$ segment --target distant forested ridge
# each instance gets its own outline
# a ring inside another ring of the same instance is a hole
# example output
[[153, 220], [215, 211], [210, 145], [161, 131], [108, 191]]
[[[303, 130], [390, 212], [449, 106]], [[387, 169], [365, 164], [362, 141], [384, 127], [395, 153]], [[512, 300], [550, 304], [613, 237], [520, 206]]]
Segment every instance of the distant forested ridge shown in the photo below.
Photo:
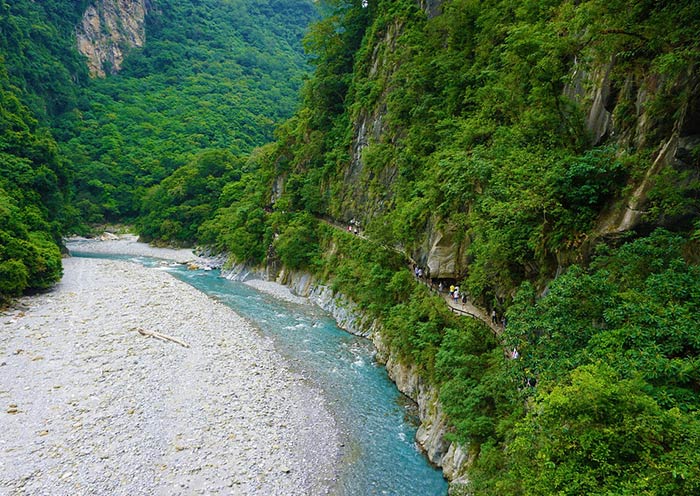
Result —
[[[148, 1], [145, 47], [129, 50], [120, 73], [103, 79], [89, 79], [86, 62], [76, 49], [76, 29], [90, 1], [46, 0], [1, 0], [0, 5], [0, 85], [2, 93], [2, 125], [0, 141], [0, 193], [1, 199], [0, 294], [3, 299], [26, 289], [48, 287], [61, 276], [59, 241], [66, 232], [84, 232], [90, 223], [112, 221], [133, 222], [146, 205], [158, 205], [160, 193], [149, 190], [180, 167], [204, 163], [216, 156], [228, 163], [270, 140], [275, 124], [293, 113], [297, 106], [299, 88], [308, 68], [300, 42], [307, 25], [319, 15], [311, 0], [206, 0], [194, 2], [167, 0]], [[160, 213], [171, 222], [151, 230], [144, 223], [143, 234], [191, 243], [191, 231], [213, 214], [224, 179], [220, 175], [210, 181], [204, 177], [206, 195]], [[228, 174], [228, 167], [218, 163], [206, 173]]]
[[[300, 41], [306, 27], [317, 14], [311, 1], [293, 0], [205, 0], [197, 2], [158, 0], [147, 14], [145, 47], [130, 50], [118, 75], [92, 81], [74, 112], [66, 115], [62, 123], [62, 150], [75, 167], [75, 204], [86, 222], [95, 222], [133, 219], [140, 213], [142, 198], [153, 196], [147, 191], [177, 169], [192, 162], [196, 155], [206, 150], [225, 149], [237, 157], [271, 140], [275, 124], [290, 116], [297, 106], [297, 94], [307, 68]], [[180, 211], [169, 211], [166, 216], [186, 230], [192, 223], [201, 222], [202, 216], [183, 207]], [[173, 231], [152, 229], [154, 237], [168, 238]], [[182, 234], [171, 239], [187, 240]]]

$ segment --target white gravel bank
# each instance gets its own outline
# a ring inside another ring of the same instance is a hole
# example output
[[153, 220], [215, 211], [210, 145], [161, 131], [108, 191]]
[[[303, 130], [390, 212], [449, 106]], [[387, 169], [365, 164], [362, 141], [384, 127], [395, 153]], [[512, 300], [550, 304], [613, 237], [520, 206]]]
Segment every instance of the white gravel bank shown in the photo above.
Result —
[[68, 240], [67, 244], [69, 250], [73, 249], [101, 254], [117, 254], [135, 256], [144, 256], [164, 259], [179, 263], [188, 263], [196, 260], [197, 258], [190, 249], [161, 248], [148, 245], [137, 241], [138, 237], [135, 235], [128, 234], [104, 240], [97, 238], [85, 239], [87, 238], [73, 238]]
[[[65, 279], [50, 293], [21, 299], [18, 306], [0, 317], [0, 494], [37, 495], [184, 495], [207, 494], [257, 495], [312, 495], [329, 493], [337, 469], [339, 434], [321, 396], [300, 376], [288, 370], [271, 343], [234, 312], [164, 272], [126, 262], [77, 258], [64, 259]], [[140, 336], [132, 327], [161, 332], [186, 341], [191, 348]], [[108, 249], [113, 241], [96, 243]]]
[[[119, 236], [111, 236], [106, 239], [92, 238], [71, 238], [67, 244], [71, 251], [77, 251], [101, 254], [119, 254], [133, 256], [143, 256], [163, 259], [183, 264], [191, 263], [198, 267], [217, 266], [222, 260], [196, 256], [191, 249], [179, 249], [154, 247], [139, 241], [136, 235], [127, 234]], [[252, 278], [241, 282], [252, 287], [261, 292], [269, 294], [281, 300], [299, 304], [309, 304], [309, 299], [292, 294], [288, 287], [273, 282]]]
[[244, 281], [244, 284], [252, 287], [261, 292], [269, 294], [279, 299], [298, 304], [310, 304], [309, 298], [294, 295], [289, 288], [272, 281], [265, 281], [258, 279], [251, 279]]

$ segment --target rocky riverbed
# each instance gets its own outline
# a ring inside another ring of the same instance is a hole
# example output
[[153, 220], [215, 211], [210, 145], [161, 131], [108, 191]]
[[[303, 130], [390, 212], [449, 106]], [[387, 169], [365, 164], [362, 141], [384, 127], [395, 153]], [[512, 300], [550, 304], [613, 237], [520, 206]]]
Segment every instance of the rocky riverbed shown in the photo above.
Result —
[[138, 236], [130, 234], [120, 235], [119, 236], [106, 233], [101, 238], [71, 238], [67, 240], [67, 245], [70, 250], [75, 249], [92, 253], [103, 254], [115, 254], [135, 256], [143, 256], [159, 258], [179, 263], [187, 263], [196, 260], [196, 257], [191, 250], [174, 248], [156, 247], [138, 241]]
[[[162, 271], [127, 262], [81, 258], [64, 259], [65, 276], [53, 291], [19, 300], [16, 306], [0, 316], [0, 494], [100, 495], [160, 494], [311, 495], [330, 493], [338, 468], [340, 437], [322, 396], [298, 373], [290, 371], [270, 341], [234, 312]], [[173, 336], [189, 346], [142, 336], [136, 329]], [[99, 244], [105, 252], [121, 249], [111, 241]], [[135, 253], [186, 261], [158, 253]]]

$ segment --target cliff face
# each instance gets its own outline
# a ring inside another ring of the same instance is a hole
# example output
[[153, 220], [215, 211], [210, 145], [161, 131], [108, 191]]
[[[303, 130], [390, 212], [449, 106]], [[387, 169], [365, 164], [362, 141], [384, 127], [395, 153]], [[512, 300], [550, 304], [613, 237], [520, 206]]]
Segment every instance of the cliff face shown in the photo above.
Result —
[[[649, 194], [659, 176], [665, 172], [676, 177], [675, 186], [682, 189], [691, 181], [697, 181], [700, 175], [694, 166], [697, 159], [692, 156], [700, 141], [700, 80], [690, 67], [685, 75], [670, 84], [675, 92], [686, 95], [680, 103], [674, 116], [670, 119], [654, 110], [653, 100], [660, 86], [665, 83], [658, 74], [637, 75], [631, 74], [621, 79], [610, 76], [617, 63], [614, 59], [603, 65], [583, 67], [576, 62], [571, 69], [571, 83], [565, 87], [564, 94], [582, 108], [586, 117], [586, 125], [593, 145], [610, 144], [626, 150], [650, 149], [651, 154], [643, 173], [630, 181], [628, 191], [618, 203], [610, 206], [602, 212], [593, 235], [604, 236], [619, 233], [637, 228], [644, 224], [670, 226], [679, 219], [649, 215]], [[693, 172], [682, 179], [679, 172], [684, 170]]]
[[[700, 143], [700, 81], [692, 64], [684, 74], [669, 77], [651, 70], [643, 61], [636, 67], [613, 56], [606, 60], [589, 56], [580, 57], [571, 57], [566, 66], [568, 73], [559, 97], [582, 124], [589, 136], [589, 148], [608, 147], [617, 151], [618, 157], [636, 156], [638, 162], [620, 193], [602, 206], [593, 227], [553, 255], [560, 269], [573, 261], [581, 259], [596, 239], [614, 237], [623, 232], [637, 229], [645, 232], [657, 226], [675, 228], [699, 213], [694, 207], [672, 215], [652, 205], [655, 187], [684, 191], [700, 180], [697, 150]], [[413, 132], [392, 123], [392, 104], [408, 82], [400, 73], [402, 66], [412, 62], [395, 54], [407, 29], [406, 21], [392, 20], [376, 35], [365, 62], [359, 66], [366, 72], [359, 76], [371, 84], [377, 96], [370, 104], [359, 105], [353, 116], [353, 134], [349, 160], [342, 173], [343, 183], [337, 190], [342, 198], [333, 214], [336, 218], [358, 218], [367, 226], [375, 218], [393, 210], [397, 193], [408, 184], [395, 160], [382, 161], [378, 156], [403, 147], [406, 134]], [[467, 272], [469, 263], [468, 252], [471, 240], [464, 230], [442, 214], [431, 210], [414, 231], [415, 241], [404, 247], [418, 264], [428, 268], [431, 277], [462, 279]], [[419, 5], [425, 14], [427, 26], [442, 22], [443, 9], [451, 7], [451, 2], [420, 0]], [[469, 215], [471, 206], [467, 200], [458, 215]], [[681, 199], [685, 193], [679, 193], [678, 201], [687, 201], [694, 192]], [[670, 100], [666, 109], [659, 104], [664, 99]], [[530, 271], [536, 274], [539, 269], [534, 263]], [[446, 37], [445, 47], [452, 41]], [[481, 194], [479, 185], [474, 193]]]
[[[351, 83], [342, 103], [346, 110], [342, 140], [332, 133], [333, 144], [341, 143], [323, 158], [324, 180], [313, 185], [327, 193], [328, 213], [338, 221], [360, 220], [368, 239], [392, 247], [399, 245], [433, 277], [457, 280], [483, 305], [507, 307], [524, 280], [542, 290], [563, 268], [586, 259], [595, 243], [637, 228], [641, 236], [659, 226], [671, 226], [680, 231], [697, 228], [700, 171], [699, 86], [697, 59], [681, 54], [672, 46], [657, 44], [647, 50], [646, 41], [661, 38], [656, 20], [667, 12], [644, 12], [642, 34], [622, 30], [617, 25], [641, 25], [621, 11], [610, 24], [587, 28], [600, 17], [590, 6], [606, 9], [605, 2], [588, 2], [565, 23], [541, 13], [488, 11], [488, 19], [480, 17], [488, 7], [460, 2], [397, 2], [395, 15], [378, 16], [364, 33], [362, 49], [356, 50]], [[371, 328], [371, 336], [398, 388], [418, 402], [423, 423], [417, 436], [420, 444], [451, 480], [467, 482], [479, 446], [449, 442], [450, 422], [438, 400], [438, 390], [409, 361], [383, 343], [380, 329]], [[340, 325], [365, 335], [371, 327], [355, 325], [351, 302], [339, 303], [328, 290], [321, 290], [319, 303], [337, 317]], [[276, 181], [275, 193], [281, 197], [288, 191], [291, 204], [307, 193], [296, 181]], [[343, 86], [323, 71], [318, 93], [329, 100], [328, 89]], [[282, 281], [294, 285], [298, 293], [312, 296], [315, 292], [307, 282], [291, 277]], [[398, 324], [396, 334], [419, 336]], [[308, 146], [310, 131], [298, 141]], [[446, 408], [451, 398], [443, 394]], [[563, 7], [561, 16], [572, 15]], [[394, 336], [387, 331], [387, 344]]]
[[131, 47], [142, 47], [145, 41], [145, 17], [148, 10], [148, 0], [94, 0], [85, 11], [81, 22], [76, 31], [78, 48], [81, 53], [87, 57], [90, 74], [94, 77], [103, 77], [107, 74], [113, 74], [119, 72], [126, 53]]

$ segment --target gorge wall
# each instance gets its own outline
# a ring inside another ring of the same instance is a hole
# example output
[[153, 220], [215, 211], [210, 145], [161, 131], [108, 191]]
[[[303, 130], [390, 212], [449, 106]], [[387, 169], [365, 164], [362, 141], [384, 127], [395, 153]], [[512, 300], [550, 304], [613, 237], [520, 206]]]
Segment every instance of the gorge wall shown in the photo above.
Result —
[[114, 74], [120, 71], [125, 56], [130, 48], [143, 46], [146, 38], [145, 25], [145, 18], [151, 3], [147, 0], [96, 0], [89, 4], [76, 31], [78, 49], [87, 59], [91, 77], [104, 77], [108, 74]]
[[[557, 96], [561, 121], [581, 119], [587, 135], [583, 148], [609, 148], [621, 161], [631, 156], [640, 163], [629, 175], [621, 192], [600, 206], [595, 224], [552, 255], [553, 267], [548, 271], [550, 276], [572, 262], [586, 257], [591, 245], [631, 230], [647, 231], [656, 226], [675, 227], [698, 214], [696, 206], [672, 212], [657, 207], [661, 202], [652, 190], [666, 187], [686, 191], [700, 179], [697, 148], [700, 143], [700, 80], [693, 64], [673, 76], [657, 73], [645, 61], [630, 63], [628, 51], [605, 57], [592, 56], [585, 46], [563, 61], [565, 76]], [[407, 186], [396, 160], [381, 160], [376, 157], [388, 150], [405, 146], [407, 136], [415, 132], [404, 124], [397, 124], [396, 95], [406, 91], [401, 87], [416, 84], [401, 71], [413, 62], [406, 56], [405, 45], [415, 41], [406, 21], [397, 18], [388, 22], [374, 33], [373, 43], [367, 47], [365, 59], [356, 65], [354, 77], [362, 81], [351, 95], [355, 99], [352, 117], [353, 135], [347, 164], [342, 171], [342, 186], [335, 189], [341, 198], [332, 214], [341, 219], [360, 219], [365, 226], [395, 209], [397, 193]], [[418, 263], [428, 269], [431, 276], [459, 280], [467, 274], [470, 262], [469, 249], [472, 239], [458, 222], [453, 221], [450, 214], [431, 212], [415, 228], [413, 241], [404, 246]], [[449, 33], [440, 26], [443, 9], [450, 8], [449, 15], [456, 15], [454, 2], [419, 1], [426, 17], [425, 32], [444, 37], [445, 50], [453, 42]], [[468, 199], [459, 215], [469, 216], [472, 208]], [[629, 38], [637, 35], [633, 32], [619, 35]], [[480, 195], [482, 186], [475, 185], [475, 193]], [[371, 98], [363, 91], [365, 86], [370, 88]], [[416, 160], [430, 160], [429, 154]], [[408, 70], [413, 77], [424, 76]], [[533, 265], [530, 272], [541, 270]], [[605, 36], [617, 31], [610, 29]], [[418, 113], [417, 108], [406, 111]]]
[[[273, 245], [281, 253], [293, 233], [309, 234], [312, 217], [332, 218], [336, 226], [355, 220], [362, 226], [364, 239], [406, 254], [433, 277], [457, 282], [479, 305], [505, 313], [519, 289], [529, 284], [537, 298], [546, 293], [553, 280], [575, 262], [585, 267], [598, 243], [609, 243], [613, 250], [623, 237], [643, 236], [661, 226], [683, 233], [698, 229], [700, 164], [700, 88], [696, 61], [660, 40], [665, 31], [658, 22], [664, 13], [648, 6], [630, 10], [619, 4], [615, 13], [603, 2], [562, 3], [558, 13], [531, 4], [502, 13], [499, 6], [458, 2], [368, 2], [388, 9], [369, 19], [357, 49], [357, 37], [346, 42], [347, 51], [354, 56], [351, 72], [341, 73], [333, 49], [320, 54], [332, 62], [335, 72], [320, 72], [293, 130], [285, 135], [274, 165], [275, 177], [268, 182], [269, 209], [281, 219], [295, 209], [302, 212], [291, 229], [275, 225]], [[351, 302], [338, 303], [329, 289], [316, 290], [308, 279], [289, 274], [279, 281], [292, 285], [297, 293], [317, 297], [343, 327], [371, 335], [397, 386], [419, 403], [423, 425], [417, 436], [430, 457], [455, 481], [468, 481], [467, 471], [478, 466], [478, 440], [472, 444], [470, 426], [462, 428], [463, 447], [445, 440], [451, 425], [428, 374], [409, 364], [423, 356], [387, 348], [379, 330], [367, 323], [355, 324]], [[338, 286], [356, 281], [381, 280], [381, 261], [354, 246], [342, 251], [328, 241], [306, 265], [330, 267], [323, 275], [333, 279], [336, 266], [346, 269]], [[430, 314], [394, 331], [409, 337], [403, 347], [438, 348], [448, 342], [445, 327], [429, 335]], [[676, 40], [693, 45], [691, 32], [678, 32]], [[363, 13], [349, 15], [349, 26], [356, 28]], [[361, 268], [342, 260], [364, 257]], [[401, 295], [394, 307], [402, 306], [412, 295]], [[345, 95], [334, 92], [350, 79]]]

